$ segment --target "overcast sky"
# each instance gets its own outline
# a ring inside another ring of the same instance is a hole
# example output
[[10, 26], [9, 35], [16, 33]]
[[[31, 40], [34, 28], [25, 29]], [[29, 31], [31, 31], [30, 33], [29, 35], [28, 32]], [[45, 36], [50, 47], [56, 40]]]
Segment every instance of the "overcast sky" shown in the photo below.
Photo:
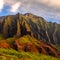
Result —
[[50, 21], [60, 23], [60, 0], [0, 0], [0, 16], [12, 14], [16, 14], [17, 12], [24, 13], [22, 14], [27, 13], [32, 13], [43, 17], [48, 21]]

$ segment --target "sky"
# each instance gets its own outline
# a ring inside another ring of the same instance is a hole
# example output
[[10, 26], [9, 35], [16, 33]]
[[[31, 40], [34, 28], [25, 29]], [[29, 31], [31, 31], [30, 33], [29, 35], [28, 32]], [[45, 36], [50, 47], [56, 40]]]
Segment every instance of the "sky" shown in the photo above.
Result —
[[60, 0], [0, 0], [0, 16], [2, 16], [14, 14], [18, 13], [18, 12], [22, 14], [29, 13], [31, 13], [42, 17], [46, 20], [50, 22], [50, 21], [59, 23], [60, 25]]

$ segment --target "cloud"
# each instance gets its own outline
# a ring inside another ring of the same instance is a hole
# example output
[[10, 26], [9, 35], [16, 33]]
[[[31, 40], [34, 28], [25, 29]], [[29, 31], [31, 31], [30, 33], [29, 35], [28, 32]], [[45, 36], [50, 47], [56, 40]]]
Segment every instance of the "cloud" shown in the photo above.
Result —
[[10, 12], [17, 12], [18, 11], [20, 6], [21, 6], [21, 2], [18, 2], [14, 4], [11, 6]]
[[30, 1], [26, 0], [22, 1], [24, 0], [20, 1], [22, 2], [22, 8], [24, 11], [33, 13], [37, 15], [39, 15], [45, 18], [56, 18], [56, 20], [60, 19], [59, 16], [60, 18], [60, 0], [28, 0]]
[[1, 12], [4, 6], [4, 0], [0, 0], [0, 12]]
[[21, 1], [19, 0], [4, 0], [6, 4], [11, 5], [12, 4], [16, 4], [14, 3]]
[[60, 7], [60, 0], [42, 0], [43, 2], [48, 4], [49, 6], [54, 7]]
[[23, 13], [27, 13], [27, 12], [35, 14], [43, 17], [47, 19], [53, 18], [57, 20], [59, 20], [60, 18], [60, 0], [0, 0], [0, 9], [1, 11], [4, 7], [5, 6], [3, 5], [8, 6], [10, 7], [8, 11], [11, 13], [11, 12], [15, 12], [14, 13], [19, 11], [19, 12]]

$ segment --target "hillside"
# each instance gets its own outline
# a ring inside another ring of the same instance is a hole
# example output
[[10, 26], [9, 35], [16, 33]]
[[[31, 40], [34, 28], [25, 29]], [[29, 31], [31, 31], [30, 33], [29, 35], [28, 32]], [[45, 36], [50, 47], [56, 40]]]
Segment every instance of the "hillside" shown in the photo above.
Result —
[[[45, 43], [47, 43], [40, 42], [34, 38], [28, 35], [26, 35], [20, 38], [18, 38], [18, 39], [17, 38], [15, 39], [15, 38], [9, 38], [5, 40], [2, 40], [0, 41], [0, 58], [1, 60], [42, 60], [43, 59], [43, 60], [48, 60], [49, 59], [49, 60], [60, 60], [60, 51], [58, 51], [58, 49], [56, 49], [57, 47]], [[52, 57], [53, 55], [54, 57]], [[13, 40], [11, 41], [11, 40]], [[16, 40], [17, 39], [17, 40]]]
[[[47, 60], [51, 58], [53, 58], [50, 60], [59, 60], [60, 56], [60, 24], [48, 22], [43, 18], [29, 13], [23, 14], [19, 14], [19, 13], [15, 15], [11, 15], [0, 17], [0, 54], [1, 60], [5, 60], [4, 59], [6, 60], [6, 58], [12, 60], [10, 59], [15, 60], [15, 58], [16, 55], [16, 59], [19, 60], [21, 58], [23, 60], [29, 60], [30, 57], [31, 59], [32, 60], [41, 60], [39, 59]], [[6, 52], [9, 51], [11, 52]], [[25, 54], [22, 54], [23, 53]]]
[[45, 55], [37, 53], [37, 54], [29, 52], [20, 51], [16, 51], [12, 49], [6, 49], [0, 48], [0, 60], [60, 60], [60, 58], [57, 58]]
[[14, 46], [16, 46], [17, 50], [24, 50], [26, 52], [31, 52], [40, 53], [53, 56], [56, 57], [60, 57], [60, 52], [57, 48], [57, 47], [52, 46], [52, 45], [41, 42], [40, 42], [34, 38], [30, 37], [32, 36], [26, 35], [25, 36], [19, 39], [14, 42]]
[[48, 22], [41, 17], [33, 15], [34, 14], [27, 13], [23, 15], [18, 13], [19, 14], [13, 15], [5, 16], [1, 18], [0, 19], [0, 34], [3, 34], [4, 37], [7, 38], [11, 37], [16, 36], [20, 37], [27, 34], [31, 35], [33, 37], [38, 38], [36, 39], [41, 40], [47, 43], [50, 43], [51, 45], [51, 43], [55, 45], [60, 46], [60, 24]]
[[26, 35], [20, 38], [14, 38], [16, 37], [5, 39], [7, 40], [1, 40], [0, 43], [0, 48], [2, 48], [11, 49], [11, 48], [15, 50], [20, 51], [20, 50], [23, 51], [27, 52], [40, 53], [46, 55], [54, 56], [55, 57], [59, 57], [60, 59], [60, 52], [57, 47], [46, 43], [41, 41], [39, 41], [36, 39], [28, 35]]

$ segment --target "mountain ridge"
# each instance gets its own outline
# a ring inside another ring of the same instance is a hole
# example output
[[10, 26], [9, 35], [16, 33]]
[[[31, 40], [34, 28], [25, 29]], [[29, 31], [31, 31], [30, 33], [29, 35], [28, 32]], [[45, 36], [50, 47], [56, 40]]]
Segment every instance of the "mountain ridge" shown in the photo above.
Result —
[[2, 18], [2, 23], [0, 18], [0, 34], [1, 32], [4, 36], [5, 37], [13, 37], [14, 35], [21, 36], [28, 34], [29, 34], [34, 37], [38, 39], [38, 40], [42, 40], [47, 42], [50, 43], [57, 45], [59, 45], [60, 43], [59, 44], [60, 40], [60, 37], [59, 39], [60, 31], [59, 33], [60, 27], [59, 29], [60, 24], [48, 22], [43, 18], [29, 13], [23, 14], [25, 15], [21, 14], [17, 13], [19, 14], [6, 16]]
[[49, 22], [48, 22], [42, 17], [37, 16], [29, 13], [23, 14], [19, 14], [19, 13], [15, 15], [11, 15], [0, 17], [0, 48], [7, 49], [13, 49], [17, 51], [20, 51], [21, 50], [25, 52], [40, 53], [38, 54], [42, 53], [41, 54], [49, 55], [55, 57], [60, 58], [60, 24]]

